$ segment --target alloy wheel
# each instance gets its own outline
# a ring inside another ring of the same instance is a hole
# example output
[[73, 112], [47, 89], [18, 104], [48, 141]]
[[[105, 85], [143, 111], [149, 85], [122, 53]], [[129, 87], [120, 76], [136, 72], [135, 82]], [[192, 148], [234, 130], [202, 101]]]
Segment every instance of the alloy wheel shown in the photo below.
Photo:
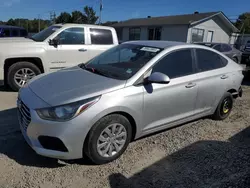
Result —
[[23, 69], [19, 69], [18, 72], [17, 70], [14, 76], [14, 80], [16, 84], [20, 87], [22, 87], [31, 79], [36, 76], [35, 72], [29, 68], [21, 68]]
[[105, 128], [101, 133], [97, 141], [97, 150], [100, 156], [107, 158], [112, 157], [118, 153], [120, 151], [121, 151], [124, 146], [126, 142], [127, 136], [127, 131], [123, 125], [118, 123], [114, 123], [116, 124], [112, 124]]

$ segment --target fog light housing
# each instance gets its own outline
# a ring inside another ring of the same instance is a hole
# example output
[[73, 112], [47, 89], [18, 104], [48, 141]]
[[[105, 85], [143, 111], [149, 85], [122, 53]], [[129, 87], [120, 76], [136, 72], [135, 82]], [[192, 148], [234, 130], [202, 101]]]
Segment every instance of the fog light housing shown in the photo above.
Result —
[[43, 148], [46, 149], [58, 151], [64, 152], [68, 152], [68, 150], [64, 144], [59, 138], [47, 136], [39, 136], [38, 139]]

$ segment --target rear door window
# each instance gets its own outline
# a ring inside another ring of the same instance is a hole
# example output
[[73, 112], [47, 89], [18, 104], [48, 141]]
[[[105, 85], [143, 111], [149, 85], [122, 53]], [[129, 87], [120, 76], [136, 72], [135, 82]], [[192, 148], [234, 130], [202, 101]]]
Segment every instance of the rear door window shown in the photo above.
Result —
[[227, 65], [227, 60], [223, 57], [216, 53], [215, 52], [203, 49], [196, 49], [197, 63], [198, 72], [202, 72], [216, 69], [224, 67]]
[[105, 29], [98, 29], [90, 28], [91, 42], [92, 44], [107, 45], [113, 44], [113, 38], [111, 30]]

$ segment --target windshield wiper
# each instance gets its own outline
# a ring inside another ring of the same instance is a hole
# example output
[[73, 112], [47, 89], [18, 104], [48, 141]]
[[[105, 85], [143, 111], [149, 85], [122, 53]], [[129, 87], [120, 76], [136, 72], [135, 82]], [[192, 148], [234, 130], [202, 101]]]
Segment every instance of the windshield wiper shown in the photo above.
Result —
[[84, 63], [80, 63], [82, 64], [79, 64], [79, 67], [83, 69], [87, 69], [86, 65]]
[[88, 67], [83, 63], [79, 65], [79, 67], [85, 70], [92, 72], [92, 73], [101, 75], [106, 77], [110, 77], [109, 74], [107, 74], [102, 71], [101, 71], [98, 69], [90, 67]]

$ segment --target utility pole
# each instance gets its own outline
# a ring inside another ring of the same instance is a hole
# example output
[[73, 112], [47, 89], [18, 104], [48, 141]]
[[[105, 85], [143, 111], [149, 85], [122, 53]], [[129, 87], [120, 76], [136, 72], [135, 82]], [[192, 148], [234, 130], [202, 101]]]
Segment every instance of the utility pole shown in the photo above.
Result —
[[103, 2], [104, 1], [100, 0], [100, 11], [99, 22], [99, 26], [101, 24], [102, 12], [103, 6]]
[[56, 14], [54, 10], [53, 18], [53, 22], [55, 25], [56, 18]]
[[56, 16], [55, 11], [52, 12], [51, 10], [50, 15], [50, 19], [53, 25], [54, 23], [55, 25]]
[[245, 30], [244, 26], [245, 22], [243, 22], [241, 28], [240, 27], [240, 32], [241, 32], [243, 28], [243, 32], [241, 34], [241, 38], [240, 43], [241, 47], [243, 44], [243, 40], [245, 32]]
[[27, 20], [27, 32], [29, 32], [29, 20]]
[[38, 16], [38, 32], [40, 32], [40, 13]]

